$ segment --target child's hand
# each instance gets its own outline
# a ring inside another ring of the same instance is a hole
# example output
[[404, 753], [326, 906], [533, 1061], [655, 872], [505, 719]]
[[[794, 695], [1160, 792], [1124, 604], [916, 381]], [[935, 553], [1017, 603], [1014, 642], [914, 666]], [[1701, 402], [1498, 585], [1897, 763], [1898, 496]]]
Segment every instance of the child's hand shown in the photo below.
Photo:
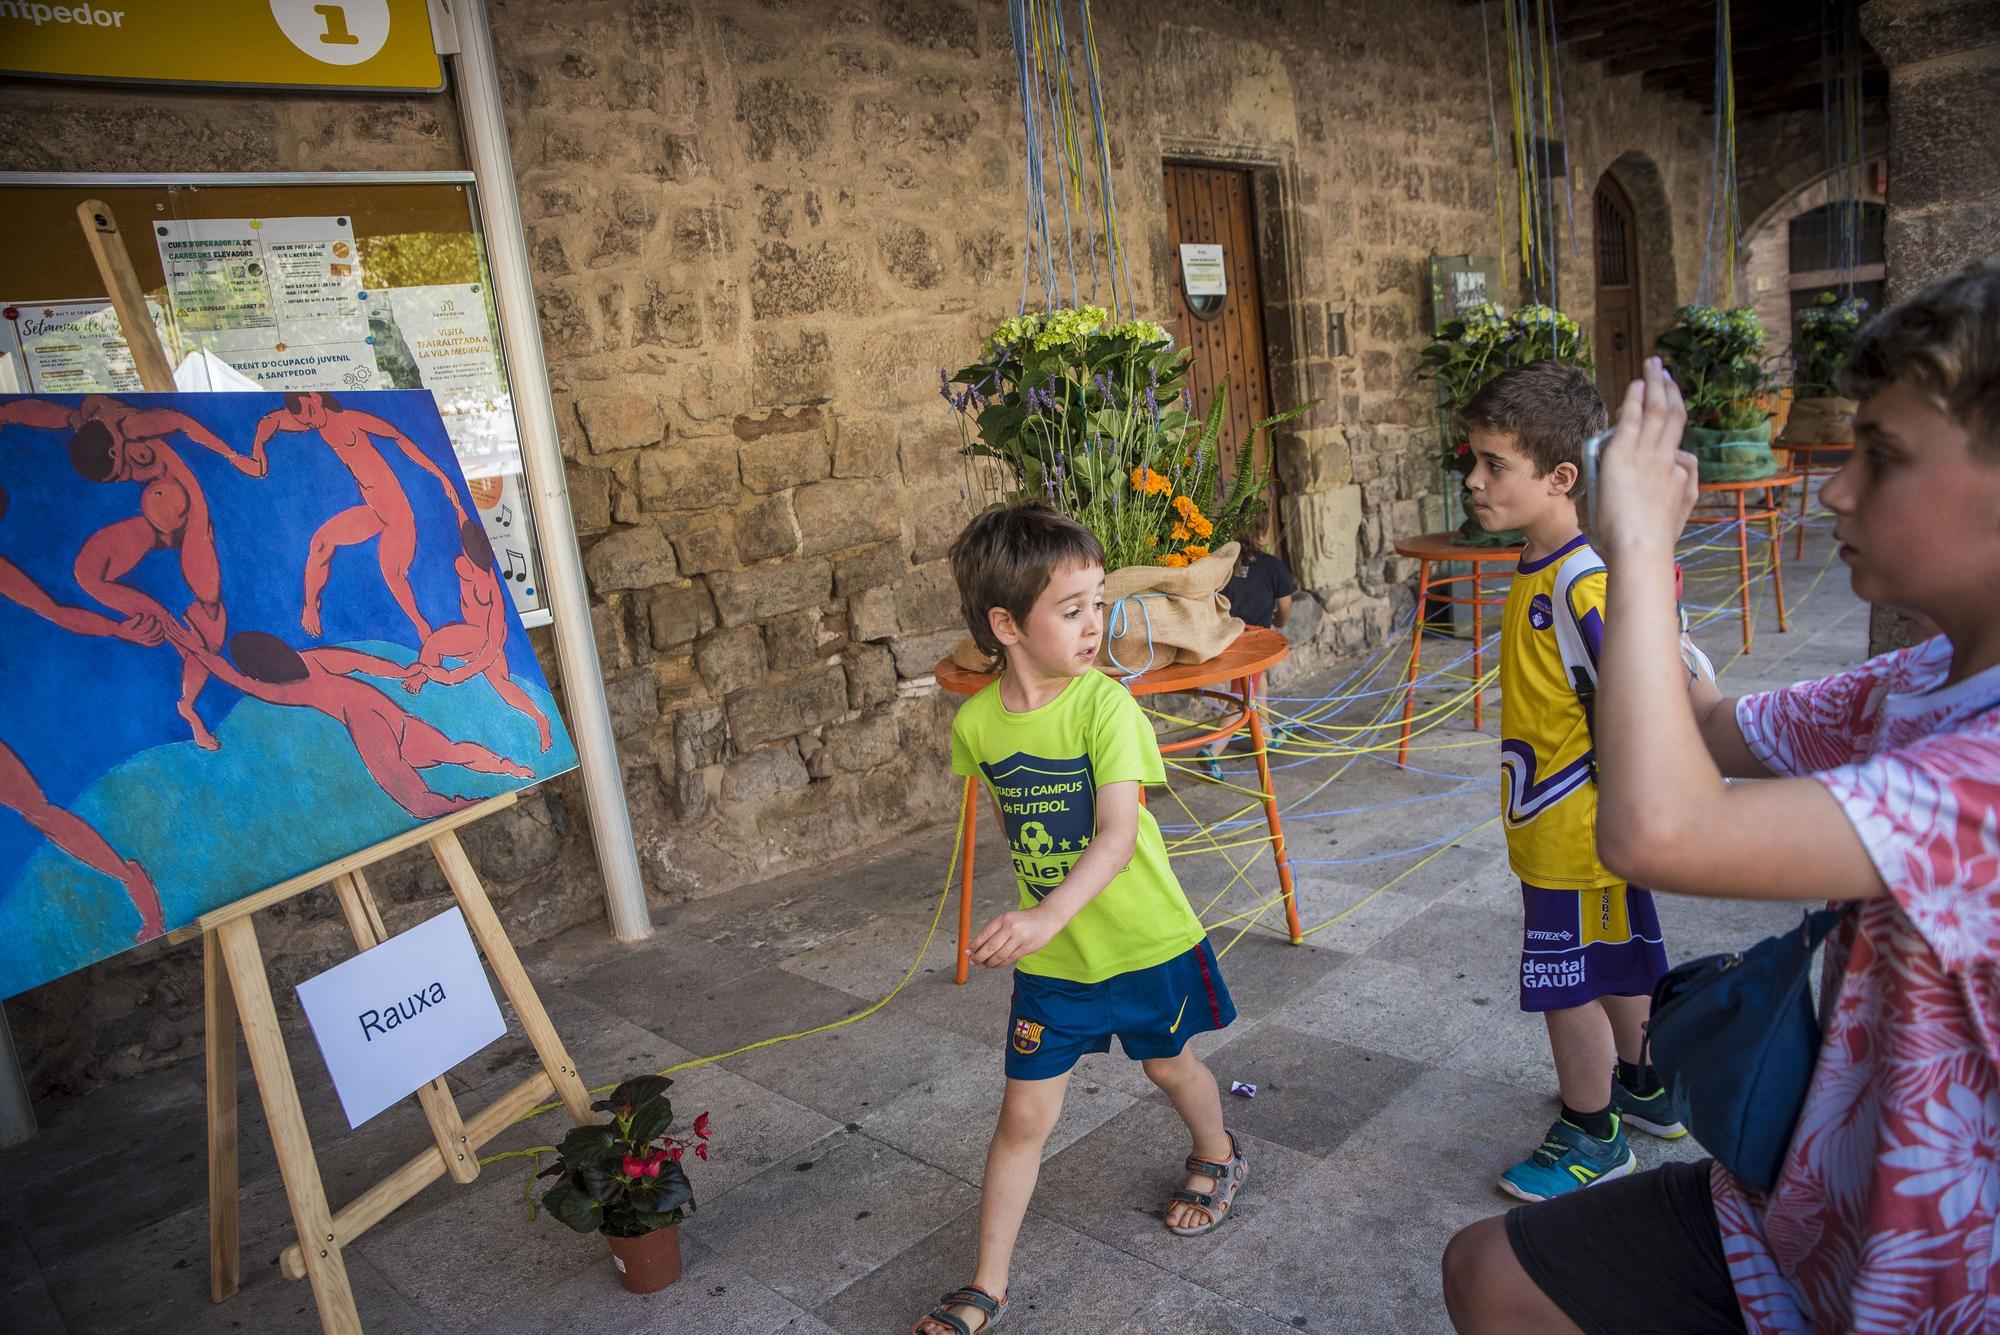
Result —
[[1669, 558], [1697, 497], [1697, 466], [1693, 457], [1678, 448], [1687, 415], [1680, 392], [1657, 358], [1646, 359], [1642, 380], [1631, 384], [1619, 409], [1615, 434], [1603, 448], [1599, 461], [1596, 531], [1608, 556], [1639, 554]]
[[1063, 925], [1050, 914], [1037, 910], [1015, 910], [1000, 915], [987, 924], [975, 938], [967, 952], [971, 962], [990, 968], [1003, 968], [1046, 946]]

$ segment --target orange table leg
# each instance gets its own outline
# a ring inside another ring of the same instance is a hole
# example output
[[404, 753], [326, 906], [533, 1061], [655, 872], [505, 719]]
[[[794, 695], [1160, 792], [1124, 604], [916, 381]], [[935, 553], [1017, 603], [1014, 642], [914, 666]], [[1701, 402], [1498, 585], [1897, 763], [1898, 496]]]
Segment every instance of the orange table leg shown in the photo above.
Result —
[[[1290, 942], [1302, 945], [1303, 937], [1296, 901], [1292, 872], [1286, 849], [1279, 810], [1271, 777], [1266, 746], [1266, 734], [1252, 697], [1253, 679], [1245, 678], [1238, 683], [1243, 693], [1258, 770], [1267, 824], [1272, 840], [1272, 849], [1285, 908]], [[1421, 632], [1421, 600], [1418, 615], [1419, 636]]]
[[1483, 727], [1483, 613], [1485, 602], [1483, 594], [1483, 564], [1474, 562], [1471, 566], [1472, 605], [1474, 624], [1474, 652], [1473, 656], [1475, 685], [1473, 705], [1473, 722], [1476, 731]]
[[1802, 560], [1804, 531], [1812, 480], [1811, 451], [1803, 451], [1803, 466], [1797, 470], [1800, 474], [1800, 490], [1797, 525], [1795, 532], [1795, 560]]
[[1747, 654], [1751, 650], [1752, 636], [1751, 616], [1752, 590], [1750, 581], [1747, 542], [1747, 524], [1745, 494], [1742, 489], [1734, 491], [1736, 536], [1739, 555], [1740, 601], [1742, 612], [1742, 631], [1743, 651]]
[[1425, 605], [1430, 588], [1430, 561], [1420, 558], [1419, 584], [1413, 626], [1412, 650], [1406, 677], [1406, 697], [1404, 705], [1397, 765], [1405, 765], [1412, 727], [1415, 686], [1420, 667]]
[[965, 783], [962, 820], [961, 875], [958, 939], [954, 977], [955, 984], [965, 984], [969, 975], [968, 949], [971, 935], [972, 903], [977, 806], [976, 799], [976, 779], [968, 775]]
[[1783, 586], [1780, 519], [1782, 512], [1782, 502], [1780, 498], [1772, 498], [1768, 520], [1772, 547], [1772, 572], [1778, 631], [1783, 632], [1788, 630]]

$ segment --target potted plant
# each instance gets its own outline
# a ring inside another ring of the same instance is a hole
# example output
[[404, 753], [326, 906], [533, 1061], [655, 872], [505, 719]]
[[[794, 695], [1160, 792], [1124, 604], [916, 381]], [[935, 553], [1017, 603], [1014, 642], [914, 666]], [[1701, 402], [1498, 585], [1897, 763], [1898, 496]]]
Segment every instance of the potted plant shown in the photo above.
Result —
[[1763, 398], [1774, 382], [1766, 364], [1763, 330], [1752, 307], [1725, 309], [1691, 304], [1676, 312], [1674, 322], [1656, 341], [1656, 347], [1683, 393], [1689, 423], [1683, 438], [1684, 447], [1697, 458], [1701, 481], [1742, 481], [1768, 476], [1778, 470], [1770, 445], [1770, 415]]
[[693, 1121], [688, 1138], [668, 1135], [674, 1112], [665, 1092], [672, 1082], [659, 1075], [644, 1075], [623, 1082], [592, 1109], [611, 1113], [610, 1122], [574, 1127], [556, 1149], [557, 1163], [537, 1175], [558, 1177], [543, 1195], [541, 1204], [560, 1221], [578, 1232], [600, 1232], [607, 1238], [624, 1288], [635, 1293], [651, 1293], [676, 1281], [682, 1269], [677, 1225], [695, 1209], [691, 1186], [681, 1161], [686, 1152], [707, 1160], [710, 1118], [705, 1111]]
[[[1461, 485], [1474, 464], [1457, 415], [1492, 378], [1507, 369], [1539, 360], [1554, 360], [1591, 370], [1595, 362], [1575, 319], [1541, 303], [1531, 304], [1509, 314], [1493, 303], [1479, 303], [1443, 323], [1420, 355], [1416, 376], [1436, 383], [1440, 424], [1440, 462], [1447, 480]], [[1518, 531], [1487, 532], [1468, 516], [1459, 528], [1459, 543], [1470, 546], [1505, 546], [1524, 541]]]
[[[1158, 661], [1198, 661], [1220, 651], [1236, 633], [1215, 595], [1234, 568], [1233, 537], [1250, 524], [1272, 475], [1254, 447], [1261, 431], [1309, 411], [1311, 402], [1256, 422], [1236, 452], [1233, 474], [1225, 483], [1218, 440], [1227, 409], [1227, 381], [1221, 384], [1205, 418], [1196, 418], [1186, 380], [1191, 359], [1158, 324], [1140, 320], [1111, 323], [1102, 307], [1085, 306], [1024, 314], [1003, 322], [984, 340], [977, 360], [955, 373], [939, 370], [939, 391], [956, 416], [972, 471], [971, 490], [983, 500], [1004, 501], [1038, 496], [1091, 529], [1106, 550], [1107, 600], [1114, 608], [1104, 654], [1113, 665], [1137, 672]], [[955, 656], [967, 667], [985, 667], [968, 639]], [[1148, 594], [1143, 616], [1120, 616], [1119, 605]], [[1134, 638], [1143, 641], [1134, 660], [1129, 653]]]
[[1850, 354], [1868, 305], [1857, 297], [1840, 298], [1831, 292], [1822, 292], [1814, 303], [1795, 312], [1792, 352], [1794, 401], [1785, 425], [1783, 443], [1789, 445], [1837, 445], [1851, 442], [1855, 401], [1837, 395], [1835, 384], [1839, 370]]

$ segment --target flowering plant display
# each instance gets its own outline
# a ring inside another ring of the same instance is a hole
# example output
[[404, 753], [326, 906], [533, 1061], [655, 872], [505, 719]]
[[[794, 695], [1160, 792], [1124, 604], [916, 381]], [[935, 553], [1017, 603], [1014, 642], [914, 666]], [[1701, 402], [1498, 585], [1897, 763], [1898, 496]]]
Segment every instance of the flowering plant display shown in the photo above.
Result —
[[611, 1113], [610, 1122], [572, 1128], [557, 1149], [557, 1163], [537, 1175], [559, 1178], [542, 1196], [542, 1205], [559, 1220], [578, 1232], [598, 1231], [617, 1237], [636, 1237], [677, 1224], [695, 1209], [691, 1186], [681, 1162], [686, 1152], [706, 1161], [711, 1133], [706, 1111], [695, 1118], [685, 1139], [668, 1135], [674, 1112], [665, 1092], [672, 1082], [659, 1075], [645, 1075], [622, 1082], [607, 1099], [592, 1103], [592, 1109]]
[[1673, 324], [1656, 339], [1656, 347], [1684, 395], [1690, 426], [1731, 430], [1756, 428], [1770, 417], [1760, 398], [1773, 387], [1773, 378], [1766, 366], [1764, 332], [1753, 307], [1727, 309], [1691, 304], [1676, 311]]
[[1466, 474], [1472, 467], [1470, 452], [1458, 428], [1457, 415], [1493, 377], [1506, 369], [1549, 358], [1591, 370], [1595, 361], [1575, 319], [1540, 303], [1524, 306], [1510, 315], [1493, 303], [1483, 302], [1466, 308], [1461, 314], [1444, 322], [1419, 358], [1417, 377], [1435, 382], [1440, 393], [1442, 463], [1446, 470]]
[[1226, 412], [1226, 379], [1204, 419], [1195, 418], [1187, 377], [1191, 354], [1175, 348], [1165, 328], [1142, 319], [1111, 323], [1102, 307], [1086, 306], [1019, 315], [1002, 323], [984, 340], [977, 360], [954, 374], [939, 370], [940, 392], [958, 418], [965, 449], [986, 500], [1040, 496], [1090, 529], [1105, 546], [1108, 571], [1135, 565], [1185, 566], [1230, 541], [1250, 520], [1272, 475], [1257, 459], [1256, 438], [1266, 427], [1304, 414], [1311, 402], [1257, 422], [1238, 450], [1233, 475], [1225, 487], [1217, 441]]
[[1794, 312], [1793, 365], [1792, 381], [1797, 398], [1834, 395], [1836, 375], [1851, 352], [1869, 303], [1857, 297], [1840, 298], [1831, 292], [1822, 292], [1814, 303]]

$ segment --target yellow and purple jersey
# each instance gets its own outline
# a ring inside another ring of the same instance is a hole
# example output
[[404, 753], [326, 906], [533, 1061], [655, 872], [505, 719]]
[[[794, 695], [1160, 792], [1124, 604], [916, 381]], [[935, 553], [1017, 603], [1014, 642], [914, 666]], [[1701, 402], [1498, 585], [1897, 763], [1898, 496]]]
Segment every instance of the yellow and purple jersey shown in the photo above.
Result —
[[1598, 861], [1595, 840], [1597, 801], [1590, 709], [1595, 695], [1607, 580], [1604, 562], [1581, 535], [1549, 556], [1519, 564], [1504, 609], [1500, 655], [1503, 818], [1513, 872], [1524, 882], [1543, 889], [1580, 890], [1612, 886], [1621, 880]]

